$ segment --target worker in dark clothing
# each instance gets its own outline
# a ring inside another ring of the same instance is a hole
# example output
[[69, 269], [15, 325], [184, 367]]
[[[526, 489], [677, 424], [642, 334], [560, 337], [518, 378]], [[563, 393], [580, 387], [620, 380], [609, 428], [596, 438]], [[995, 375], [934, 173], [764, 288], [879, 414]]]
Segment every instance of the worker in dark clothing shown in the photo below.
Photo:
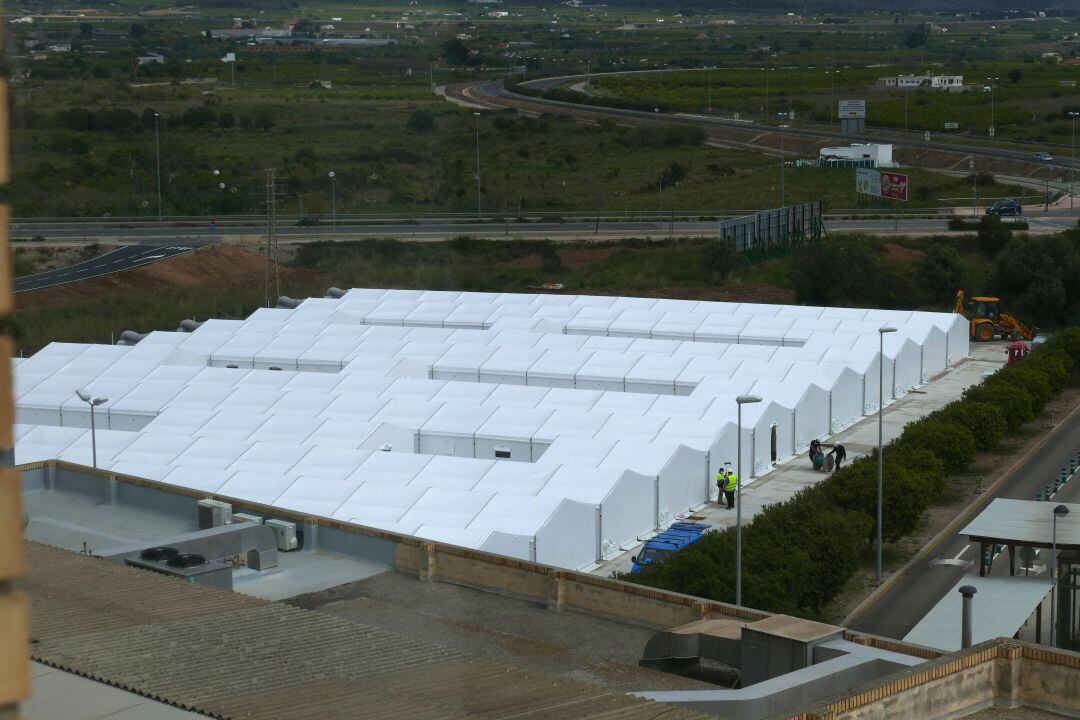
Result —
[[846, 459], [846, 449], [842, 444], [838, 443], [833, 446], [833, 447], [828, 454], [834, 456], [835, 464], [835, 469], [839, 469], [843, 460]]
[[817, 467], [816, 458], [822, 453], [820, 440], [812, 439], [810, 443], [808, 454], [812, 464], [815, 468]]

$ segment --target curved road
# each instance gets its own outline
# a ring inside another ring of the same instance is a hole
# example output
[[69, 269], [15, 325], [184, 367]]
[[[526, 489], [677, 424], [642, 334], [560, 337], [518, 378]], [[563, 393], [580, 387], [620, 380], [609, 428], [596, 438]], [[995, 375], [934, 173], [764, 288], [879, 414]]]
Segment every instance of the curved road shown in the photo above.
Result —
[[[506, 90], [502, 79], [479, 81], [446, 88], [447, 95], [460, 101], [491, 109], [513, 107], [541, 112], [557, 109], [579, 117], [602, 116], [629, 118], [650, 122], [658, 121], [694, 124], [710, 128], [723, 128], [777, 135], [780, 126], [759, 123], [754, 121], [729, 120], [707, 116], [684, 114], [664, 114], [559, 101], [523, 95]], [[1031, 152], [932, 141], [927, 142], [917, 134], [888, 130], [891, 136], [847, 135], [834, 131], [793, 126], [784, 128], [785, 135], [834, 140], [848, 144], [855, 142], [889, 142], [898, 147], [906, 147], [965, 156], [976, 156], [1022, 163], [1033, 170], [1047, 166], [1035, 160]], [[574, 75], [530, 81], [525, 85], [539, 87], [585, 80], [587, 75]], [[1061, 169], [1070, 167], [1073, 163], [1068, 159], [1056, 158], [1049, 166]]]
[[14, 293], [42, 289], [102, 276], [133, 269], [195, 250], [196, 245], [157, 246], [139, 245], [124, 246], [89, 260], [73, 265], [14, 279]]

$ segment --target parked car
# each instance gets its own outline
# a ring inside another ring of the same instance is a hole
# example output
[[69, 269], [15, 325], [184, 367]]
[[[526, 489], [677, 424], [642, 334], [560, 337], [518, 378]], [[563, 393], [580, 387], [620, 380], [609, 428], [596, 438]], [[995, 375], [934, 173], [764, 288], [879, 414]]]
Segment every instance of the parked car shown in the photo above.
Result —
[[1052, 162], [1054, 158], [1052, 155], [1046, 152], [1036, 152], [1034, 154], [1035, 158], [1041, 161], [1046, 162]]
[[633, 565], [630, 573], [638, 573], [645, 567], [652, 564], [663, 562], [673, 554], [699, 541], [711, 527], [707, 524], [690, 522], [676, 522], [666, 530], [647, 542], [639, 554], [631, 558]]
[[1017, 216], [1022, 215], [1023, 210], [1020, 202], [1013, 199], [1004, 199], [995, 203], [986, 210], [986, 214], [1002, 216]]

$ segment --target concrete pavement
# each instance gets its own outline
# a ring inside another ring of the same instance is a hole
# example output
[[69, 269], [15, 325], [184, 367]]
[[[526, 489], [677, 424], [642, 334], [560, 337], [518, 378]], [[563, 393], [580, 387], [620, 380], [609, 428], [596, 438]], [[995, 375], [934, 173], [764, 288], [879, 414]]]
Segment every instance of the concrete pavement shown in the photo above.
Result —
[[[960, 396], [965, 389], [980, 382], [984, 373], [995, 371], [1005, 364], [1007, 342], [972, 343], [970, 358], [886, 407], [883, 416], [883, 436], [886, 443], [899, 436], [907, 424], [943, 407]], [[827, 475], [812, 469], [805, 453], [779, 465], [766, 475], [744, 481], [742, 492], [742, 521], [746, 524], [766, 506], [787, 500], [799, 491], [823, 480]], [[828, 443], [842, 442], [847, 450], [849, 461], [870, 453], [877, 445], [878, 419], [876, 413], [828, 439]], [[691, 514], [695, 521], [704, 522], [720, 529], [735, 526], [736, 512], [712, 502]], [[630, 557], [640, 550], [642, 543], [612, 560], [605, 562], [590, 572], [607, 577], [613, 572], [628, 572], [631, 567]]]

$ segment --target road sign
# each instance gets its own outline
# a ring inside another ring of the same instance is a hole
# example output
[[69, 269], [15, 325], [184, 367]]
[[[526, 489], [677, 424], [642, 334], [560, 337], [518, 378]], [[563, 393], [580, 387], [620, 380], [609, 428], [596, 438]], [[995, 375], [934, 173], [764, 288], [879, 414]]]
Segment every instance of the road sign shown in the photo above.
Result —
[[931, 134], [930, 131], [925, 131], [924, 136], [924, 138], [925, 142], [929, 142], [931, 138]]
[[947, 122], [943, 125], [945, 130], [959, 130], [959, 122]]
[[995, 136], [996, 132], [995, 128], [992, 125], [989, 129], [989, 135], [992, 139]]
[[866, 100], [840, 100], [838, 106], [838, 115], [841, 119], [846, 118], [861, 119], [866, 117]]
[[903, 174], [883, 172], [881, 173], [880, 188], [880, 197], [893, 199], [906, 202], [908, 199], [908, 176]]

